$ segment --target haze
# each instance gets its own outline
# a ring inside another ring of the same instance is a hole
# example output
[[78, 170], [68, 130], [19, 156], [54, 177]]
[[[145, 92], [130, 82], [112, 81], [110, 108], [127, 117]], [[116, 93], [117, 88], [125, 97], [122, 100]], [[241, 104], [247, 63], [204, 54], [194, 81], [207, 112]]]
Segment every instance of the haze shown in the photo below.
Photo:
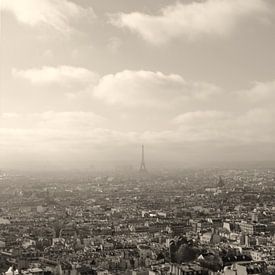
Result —
[[1, 65], [0, 168], [71, 168], [88, 167], [97, 163], [118, 163], [137, 164], [140, 160], [140, 145], [145, 144], [146, 161], [151, 163], [186, 163], [230, 161], [275, 161], [275, 108], [275, 3], [271, 0], [207, 0], [201, 1], [97, 0], [1, 0]]

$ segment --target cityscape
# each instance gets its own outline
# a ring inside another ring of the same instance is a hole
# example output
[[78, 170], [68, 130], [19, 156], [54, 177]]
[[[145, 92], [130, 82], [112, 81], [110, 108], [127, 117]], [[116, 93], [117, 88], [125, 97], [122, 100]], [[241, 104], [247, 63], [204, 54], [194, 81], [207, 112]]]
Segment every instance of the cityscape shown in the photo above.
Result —
[[163, 274], [189, 275], [204, 274], [275, 274], [275, 169], [183, 169], [176, 171], [148, 171], [145, 165], [144, 145], [142, 149], [140, 168], [129, 173], [125, 171], [97, 172], [75, 175], [32, 175], [1, 172], [0, 223], [0, 269], [7, 274], [140, 274], [144, 275]]
[[0, 275], [275, 275], [275, 31], [275, 0], [0, 0]]

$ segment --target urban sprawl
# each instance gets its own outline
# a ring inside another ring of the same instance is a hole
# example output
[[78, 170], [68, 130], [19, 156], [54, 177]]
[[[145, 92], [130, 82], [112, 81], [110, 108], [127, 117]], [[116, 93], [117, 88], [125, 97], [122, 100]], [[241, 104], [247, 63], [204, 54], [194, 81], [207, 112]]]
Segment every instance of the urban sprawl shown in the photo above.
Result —
[[169, 275], [200, 275], [213, 274], [235, 275], [258, 274], [275, 274], [275, 169], [188, 169], [176, 171], [146, 171], [144, 166], [144, 171], [134, 172], [95, 172], [88, 174], [77, 173], [65, 174], [30, 174], [8, 171], [0, 171], [0, 273], [8, 275], [21, 274], [47, 274], [82, 275], [87, 274], [154, 275], [158, 274]]

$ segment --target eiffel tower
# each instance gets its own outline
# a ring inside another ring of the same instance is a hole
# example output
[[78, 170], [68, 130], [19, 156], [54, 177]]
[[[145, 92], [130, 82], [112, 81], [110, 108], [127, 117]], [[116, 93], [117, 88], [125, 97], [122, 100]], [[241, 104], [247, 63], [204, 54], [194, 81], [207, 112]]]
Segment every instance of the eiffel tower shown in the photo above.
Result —
[[145, 173], [143, 172], [147, 172], [146, 165], [145, 167], [144, 152], [144, 145], [142, 145], [142, 155], [140, 167], [139, 171]]

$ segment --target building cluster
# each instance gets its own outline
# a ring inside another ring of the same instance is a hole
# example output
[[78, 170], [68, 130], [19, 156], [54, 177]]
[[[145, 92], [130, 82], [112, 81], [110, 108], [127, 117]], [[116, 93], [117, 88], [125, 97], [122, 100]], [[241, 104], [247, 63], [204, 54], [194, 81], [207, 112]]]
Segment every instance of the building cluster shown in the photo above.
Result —
[[12, 275], [17, 274], [52, 274], [77, 275], [88, 274], [109, 275], [113, 274], [128, 275], [195, 275], [212, 274], [235, 275], [258, 274], [275, 274], [275, 169], [232, 170], [202, 169], [137, 174], [109, 173], [94, 175], [20, 175], [13, 173], [1, 174], [0, 213], [0, 269], [2, 274]]

